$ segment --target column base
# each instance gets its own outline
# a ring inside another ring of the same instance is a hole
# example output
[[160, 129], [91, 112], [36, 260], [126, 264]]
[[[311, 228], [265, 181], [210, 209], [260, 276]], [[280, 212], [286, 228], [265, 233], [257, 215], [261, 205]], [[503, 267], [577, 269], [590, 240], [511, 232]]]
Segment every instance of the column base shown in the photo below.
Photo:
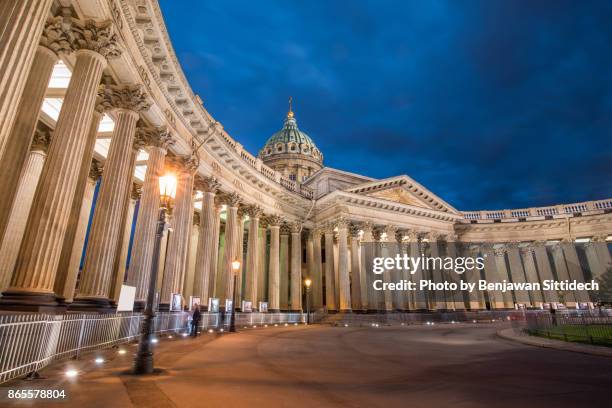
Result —
[[163, 303], [159, 303], [158, 307], [158, 311], [161, 312], [169, 312], [170, 306], [170, 304]]
[[350, 314], [352, 313], [352, 309], [342, 309], [338, 312], [340, 313], [345, 314]]
[[27, 312], [57, 314], [61, 314], [66, 312], [67, 305], [62, 298], [52, 293], [29, 292], [21, 291], [11, 291], [9, 290], [2, 293], [0, 300], [0, 310], [4, 311]]
[[279, 313], [282, 311], [279, 309], [268, 309], [268, 313]]
[[77, 298], [68, 306], [68, 312], [74, 312], [97, 313], [101, 314], [116, 313], [116, 304], [115, 306], [112, 304], [110, 299], [98, 298]]

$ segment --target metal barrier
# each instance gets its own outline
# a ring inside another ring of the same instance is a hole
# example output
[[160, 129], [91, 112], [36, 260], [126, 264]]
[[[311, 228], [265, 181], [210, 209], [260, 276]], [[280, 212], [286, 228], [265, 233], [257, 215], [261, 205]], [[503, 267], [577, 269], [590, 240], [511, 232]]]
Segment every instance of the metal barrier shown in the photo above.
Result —
[[612, 317], [606, 314], [594, 312], [595, 313], [571, 314], [562, 313], [531, 315], [527, 315], [523, 330], [532, 335], [573, 342], [577, 342], [612, 346]]
[[[113, 346], [137, 339], [140, 333], [140, 326], [143, 318], [143, 314], [113, 314], [103, 315], [81, 314], [51, 315], [39, 314], [19, 314], [15, 315], [0, 315], [0, 384], [22, 375], [36, 372], [54, 361], [70, 357], [78, 358], [81, 352]], [[255, 313], [236, 313], [236, 325], [252, 325], [301, 323], [305, 321], [305, 316], [301, 313]], [[190, 314], [186, 312], [177, 313], [157, 313], [154, 322], [155, 333], [180, 332], [188, 332], [190, 327]], [[229, 312], [224, 316], [219, 313], [202, 313], [199, 325], [200, 330], [229, 326]]]

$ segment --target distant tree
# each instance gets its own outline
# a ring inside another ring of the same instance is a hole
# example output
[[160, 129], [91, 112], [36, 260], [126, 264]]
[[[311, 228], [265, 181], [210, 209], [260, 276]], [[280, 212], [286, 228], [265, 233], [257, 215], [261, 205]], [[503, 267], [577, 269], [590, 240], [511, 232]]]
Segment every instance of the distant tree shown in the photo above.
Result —
[[599, 291], [590, 291], [591, 298], [596, 302], [602, 304], [612, 304], [612, 267], [609, 267], [603, 274], [596, 279], [599, 286]]

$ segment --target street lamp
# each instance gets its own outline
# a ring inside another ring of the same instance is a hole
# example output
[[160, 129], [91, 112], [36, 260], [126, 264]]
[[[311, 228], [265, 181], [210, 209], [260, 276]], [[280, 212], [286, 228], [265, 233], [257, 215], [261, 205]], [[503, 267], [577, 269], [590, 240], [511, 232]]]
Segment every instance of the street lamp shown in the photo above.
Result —
[[306, 289], [306, 315], [307, 313], [306, 320], [306, 324], [309, 324], [310, 301], [310, 287], [312, 283], [312, 279], [307, 278], [304, 282]]
[[159, 178], [160, 196], [160, 205], [156, 231], [156, 237], [154, 245], [152, 264], [143, 323], [142, 324], [138, 349], [134, 363], [134, 374], [152, 374], [154, 369], [153, 353], [151, 347], [154, 338], [155, 298], [160, 250], [164, 230], [166, 227], [166, 214], [170, 212], [172, 203], [176, 193], [177, 180], [175, 176], [171, 174], [167, 174]]
[[229, 332], [236, 332], [235, 323], [236, 296], [236, 286], [238, 270], [240, 269], [241, 264], [239, 260], [233, 260], [231, 265], [233, 276], [232, 303]]

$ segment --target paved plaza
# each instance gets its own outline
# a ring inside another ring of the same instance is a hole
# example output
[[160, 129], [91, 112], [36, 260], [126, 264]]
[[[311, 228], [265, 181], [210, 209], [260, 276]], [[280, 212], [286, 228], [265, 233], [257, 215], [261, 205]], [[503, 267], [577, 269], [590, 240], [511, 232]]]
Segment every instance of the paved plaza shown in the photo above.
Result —
[[[311, 326], [248, 329], [233, 335], [203, 335], [197, 339], [163, 339], [157, 346], [157, 364], [166, 371], [153, 377], [137, 378], [122, 373], [130, 366], [135, 345], [123, 346], [129, 352], [120, 356], [115, 348], [102, 353], [107, 360], [101, 369], [93, 362], [96, 353], [83, 355], [79, 361], [60, 362], [41, 372], [45, 379], [31, 382], [17, 381], [2, 385], [6, 388], [65, 388], [69, 401], [44, 406], [117, 407], [311, 407], [332, 406], [355, 407], [557, 407], [604, 406], [609, 402], [612, 370], [612, 358], [528, 346], [501, 339], [495, 335], [500, 326], [487, 324], [475, 325], [453, 325], [394, 327], [347, 327]], [[71, 367], [81, 372], [76, 379], [67, 380], [62, 372]]]

